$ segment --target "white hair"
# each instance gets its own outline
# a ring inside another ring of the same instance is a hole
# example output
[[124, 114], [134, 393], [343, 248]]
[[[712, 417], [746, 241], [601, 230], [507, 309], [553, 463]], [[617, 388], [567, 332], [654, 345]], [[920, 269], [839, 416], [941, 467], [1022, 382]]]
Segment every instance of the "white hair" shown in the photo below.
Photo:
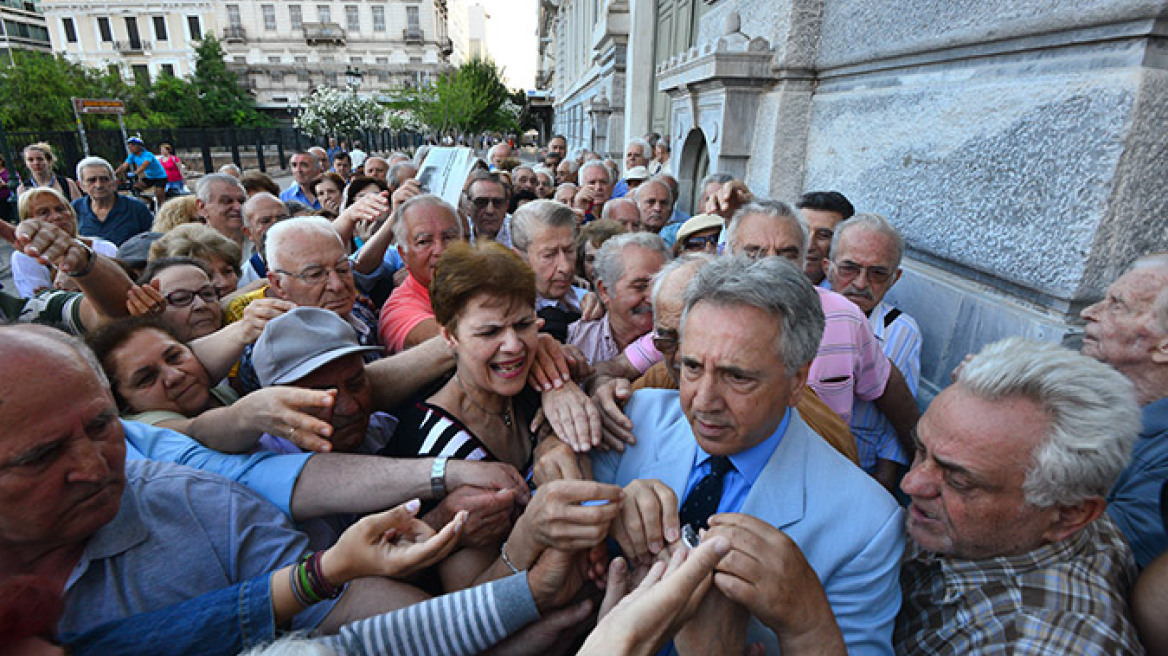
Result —
[[578, 171], [578, 179], [582, 183], [586, 171], [591, 168], [599, 168], [605, 172], [606, 178], [610, 185], [614, 182], [612, 170], [600, 160], [590, 160], [581, 165]]
[[114, 169], [108, 161], [103, 158], [95, 156], [91, 156], [83, 159], [76, 165], [76, 177], [78, 181], [82, 181], [84, 169], [92, 167], [103, 167], [113, 178], [114, 174]]
[[212, 202], [211, 193], [211, 187], [216, 183], [226, 184], [234, 187], [246, 194], [246, 190], [240, 181], [233, 176], [225, 173], [215, 173], [204, 176], [200, 179], [196, 186], [196, 197], [204, 203], [208, 203]]
[[800, 249], [799, 258], [800, 263], [806, 254], [809, 241], [810, 232], [805, 220], [794, 206], [786, 202], [770, 200], [759, 200], [748, 203], [737, 210], [731, 219], [726, 231], [726, 246], [734, 253], [736, 232], [741, 221], [745, 216], [758, 214], [790, 225], [798, 233]]
[[845, 234], [853, 230], [863, 228], [885, 235], [893, 242], [894, 247], [892, 268], [895, 269], [899, 267], [903, 258], [905, 247], [905, 241], [903, 235], [882, 216], [878, 214], [864, 213], [854, 215], [839, 224], [834, 233], [830, 252], [833, 257], [839, 252], [838, 247]]
[[660, 236], [654, 233], [642, 232], [618, 234], [605, 241], [596, 254], [594, 266], [597, 278], [602, 281], [611, 293], [624, 273], [625, 266], [624, 255], [627, 247], [638, 247], [661, 254], [667, 263], [671, 256], [668, 246]]
[[286, 269], [285, 264], [280, 258], [286, 242], [293, 234], [309, 234], [318, 236], [325, 240], [332, 239], [344, 249], [344, 244], [338, 232], [329, 220], [320, 216], [302, 216], [288, 219], [277, 223], [268, 230], [265, 236], [265, 258], [271, 270]]
[[626, 147], [626, 153], [630, 147], [635, 146], [641, 149], [643, 156], [646, 160], [652, 159], [653, 154], [652, 151], [652, 147], [647, 140], [639, 137], [628, 140]]
[[430, 194], [423, 194], [409, 199], [398, 208], [393, 229], [395, 242], [402, 253], [409, 252], [409, 227], [406, 220], [406, 215], [416, 207], [430, 206], [439, 208], [448, 212], [457, 228], [459, 239], [464, 239], [463, 224], [456, 209], [440, 197]]
[[[1153, 302], [1152, 312], [1156, 318], [1158, 330], [1163, 334], [1168, 334], [1168, 285], [1165, 285], [1159, 292]], [[1161, 268], [1168, 271], [1168, 253], [1153, 253], [1138, 258], [1129, 269]]]
[[534, 233], [541, 228], [552, 227], [556, 228], [570, 226], [575, 233], [577, 229], [577, 221], [575, 213], [565, 204], [552, 200], [543, 199], [526, 203], [512, 215], [511, 228], [511, 236], [513, 248], [525, 254], [530, 246]]
[[666, 181], [658, 177], [654, 176], [646, 180], [635, 188], [633, 196], [635, 201], [639, 203], [642, 191], [652, 185], [658, 185], [666, 190], [671, 207], [675, 201], [672, 188]]
[[[1119, 474], [1127, 464], [1141, 425], [1141, 415], [1132, 381], [1107, 365], [1054, 344], [1014, 337], [988, 345], [960, 370], [955, 385], [981, 399], [995, 401], [1021, 397], [1031, 400], [1042, 408], [1050, 422], [1050, 429], [1044, 440], [1034, 449], [1023, 486], [1026, 501], [1035, 507], [1072, 506], [1090, 498], [1105, 498]], [[1009, 422], [1006, 417], [991, 417], [988, 421]]]

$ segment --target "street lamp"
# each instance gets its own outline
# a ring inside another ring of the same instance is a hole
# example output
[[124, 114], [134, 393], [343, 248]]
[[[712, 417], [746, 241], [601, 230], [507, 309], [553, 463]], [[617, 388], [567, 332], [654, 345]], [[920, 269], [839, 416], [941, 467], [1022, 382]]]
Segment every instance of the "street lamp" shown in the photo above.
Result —
[[357, 69], [356, 69], [348, 65], [344, 73], [347, 86], [355, 96], [362, 82], [363, 74]]

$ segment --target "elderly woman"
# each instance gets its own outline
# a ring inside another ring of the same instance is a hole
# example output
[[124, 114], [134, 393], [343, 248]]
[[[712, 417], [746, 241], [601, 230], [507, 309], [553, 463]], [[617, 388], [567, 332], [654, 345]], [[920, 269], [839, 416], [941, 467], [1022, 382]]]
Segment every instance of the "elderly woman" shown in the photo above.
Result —
[[52, 148], [49, 144], [42, 142], [27, 145], [23, 151], [24, 162], [30, 173], [30, 177], [17, 189], [18, 195], [35, 188], [50, 188], [59, 192], [71, 202], [82, 197], [82, 192], [75, 181], [65, 176], [54, 174], [53, 169], [55, 160]]
[[236, 290], [240, 273], [241, 248], [238, 244], [224, 236], [214, 229], [202, 224], [185, 224], [174, 228], [152, 245], [150, 253], [150, 260], [166, 257], [187, 257], [196, 259], [205, 263], [210, 271], [212, 282], [220, 299]]
[[[533, 271], [514, 252], [492, 241], [474, 246], [461, 242], [450, 245], [439, 261], [430, 287], [432, 304], [441, 335], [456, 356], [455, 375], [436, 393], [402, 413], [393, 439], [382, 454], [403, 457], [432, 457], [508, 462], [521, 473], [530, 472], [536, 437], [528, 428], [539, 404], [539, 397], [525, 384], [536, 355], [538, 330], [542, 322], [535, 316], [535, 279]], [[552, 544], [553, 522], [548, 516], [548, 508], [565, 500], [539, 494], [511, 530], [507, 543], [464, 548], [441, 565], [440, 572], [447, 591], [498, 578], [533, 563], [542, 545]], [[589, 527], [598, 528], [604, 516], [615, 516], [616, 504], [610, 509], [597, 510]], [[619, 491], [606, 489], [590, 493], [613, 495], [612, 500], [619, 498]], [[508, 517], [497, 518], [505, 527]], [[597, 542], [604, 536], [593, 534]]]
[[140, 285], [154, 285], [167, 303], [159, 319], [179, 340], [185, 343], [213, 333], [222, 327], [223, 313], [219, 303], [217, 291], [212, 283], [210, 270], [204, 262], [191, 258], [161, 258], [150, 261], [139, 280]]
[[193, 195], [185, 195], [166, 201], [157, 213], [151, 228], [152, 232], [166, 233], [178, 226], [190, 223], [204, 223], [203, 219], [198, 216], [197, 204], [197, 197]]
[[[23, 193], [18, 200], [19, 220], [36, 219], [49, 223], [71, 235], [78, 238], [97, 253], [110, 257], [116, 256], [117, 246], [111, 242], [98, 238], [78, 237], [78, 225], [76, 212], [60, 191], [50, 187], [34, 187]], [[36, 259], [17, 251], [11, 255], [11, 267], [14, 284], [20, 297], [29, 298], [44, 290], [53, 288], [57, 272], [49, 265], [40, 264]]]
[[[310, 408], [326, 407], [333, 401], [329, 392], [288, 387], [267, 388], [239, 398], [227, 384], [214, 384], [226, 371], [209, 372], [192, 350], [161, 322], [151, 317], [134, 317], [110, 323], [89, 335], [87, 339], [109, 379], [114, 397], [123, 416], [127, 419], [173, 429], [193, 437], [209, 447], [223, 452], [241, 452], [254, 449], [263, 433], [295, 436], [295, 428], [304, 436], [323, 434], [330, 430], [328, 424], [304, 412]], [[245, 319], [229, 327], [222, 343], [233, 345], [238, 351], [257, 338], [267, 320], [287, 309], [282, 300], [263, 300], [249, 305]]]

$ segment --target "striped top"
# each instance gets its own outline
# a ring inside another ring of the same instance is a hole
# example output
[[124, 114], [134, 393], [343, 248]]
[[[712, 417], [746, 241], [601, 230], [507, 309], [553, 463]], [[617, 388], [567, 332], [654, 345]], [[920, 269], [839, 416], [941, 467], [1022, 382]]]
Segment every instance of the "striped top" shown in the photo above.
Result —
[[[915, 396], [918, 390], [920, 375], [920, 359], [922, 340], [920, 328], [912, 317], [902, 312], [886, 327], [886, 317], [893, 307], [884, 301], [873, 308], [869, 320], [872, 330], [884, 353], [901, 372], [911, 393]], [[877, 458], [908, 465], [909, 457], [900, 444], [894, 427], [872, 402], [856, 398], [850, 427], [856, 438], [861, 467], [870, 473], [875, 467]]]
[[816, 287], [825, 317], [824, 331], [816, 356], [811, 364], [807, 383], [821, 399], [847, 422], [851, 421], [854, 400], [874, 400], [882, 396], [890, 371], [890, 364], [873, 333], [867, 319], [857, 306], [841, 295]]

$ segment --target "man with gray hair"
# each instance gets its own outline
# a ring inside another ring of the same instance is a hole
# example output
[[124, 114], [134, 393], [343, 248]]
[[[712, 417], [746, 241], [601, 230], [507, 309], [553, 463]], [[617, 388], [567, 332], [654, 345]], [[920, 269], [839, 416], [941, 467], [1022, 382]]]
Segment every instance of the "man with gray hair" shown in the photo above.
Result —
[[[624, 486], [625, 497], [611, 533], [629, 559], [646, 558], [708, 526], [713, 534], [729, 535], [732, 548], [699, 614], [682, 629], [675, 642], [698, 653], [720, 636], [726, 653], [741, 653], [746, 643], [763, 642], [767, 652], [788, 654], [833, 652], [892, 654], [891, 633], [900, 598], [897, 576], [904, 546], [901, 511], [891, 496], [815, 433], [792, 408], [797, 403], [824, 326], [824, 316], [811, 285], [796, 266], [782, 259], [721, 258], [702, 267], [686, 289], [680, 327], [680, 391], [645, 389], [634, 392], [626, 408], [637, 440], [623, 451], [593, 452], [594, 479]], [[816, 585], [808, 600], [789, 598], [790, 589]], [[820, 626], [831, 627], [811, 645], [802, 640]]]
[[[883, 353], [866, 318], [855, 305], [837, 293], [815, 287], [827, 322], [817, 355], [811, 366], [808, 384], [846, 422], [851, 422], [854, 402], [858, 400], [872, 401], [894, 426], [903, 446], [911, 449], [911, 432], [919, 415], [919, 410], [902, 374]], [[727, 230], [728, 253], [755, 259], [782, 258], [802, 266], [808, 242], [808, 230], [797, 210], [789, 204], [775, 201], [755, 201], [742, 206], [733, 216]]]
[[533, 268], [536, 279], [536, 314], [546, 322], [542, 329], [561, 342], [566, 342], [569, 325], [578, 320], [581, 314], [580, 302], [587, 291], [573, 286], [575, 276], [577, 221], [576, 214], [566, 205], [554, 201], [538, 200], [527, 204], [517, 210], [511, 221], [511, 236], [513, 249]]
[[[826, 272], [832, 290], [853, 302], [867, 316], [869, 324], [884, 353], [903, 376], [910, 392], [916, 396], [920, 372], [921, 332], [914, 318], [884, 301], [885, 296], [901, 275], [900, 265], [904, 250], [904, 238], [884, 217], [874, 214], [859, 214], [840, 224], [836, 230], [830, 248], [830, 259], [825, 260]], [[856, 437], [862, 467], [888, 487], [894, 485], [901, 467], [909, 465], [908, 451], [900, 446], [895, 429], [874, 404], [858, 398], [853, 405], [851, 428]]]
[[242, 246], [244, 242], [244, 228], [242, 208], [247, 199], [246, 190], [237, 178], [227, 174], [217, 173], [202, 177], [196, 186], [196, 213], [209, 226]]
[[569, 158], [565, 158], [555, 167], [555, 181], [558, 186], [567, 183], [577, 184], [578, 179], [578, 174], [579, 164], [576, 160]]
[[601, 217], [603, 206], [613, 195], [613, 172], [599, 160], [591, 160], [584, 163], [579, 170], [578, 174], [579, 182], [579, 189], [574, 200], [574, 206], [585, 212], [585, 222]]
[[680, 225], [667, 225], [672, 213], [675, 199], [671, 189], [665, 181], [655, 178], [651, 178], [638, 186], [632, 193], [640, 214], [642, 229], [661, 236], [667, 246], [672, 247]]
[[621, 234], [611, 238], [602, 245], [596, 256], [597, 294], [607, 310], [600, 319], [577, 321], [568, 327], [568, 343], [577, 346], [593, 364], [609, 360], [620, 355], [622, 351], [653, 328], [653, 314], [651, 302], [652, 278], [670, 259], [669, 249], [660, 237], [649, 232]]
[[628, 198], [611, 199], [604, 207], [601, 218], [605, 220], [612, 220], [621, 224], [628, 233], [640, 232], [642, 226], [641, 214], [635, 201]]
[[267, 277], [268, 267], [264, 256], [266, 252], [266, 235], [269, 229], [277, 223], [293, 216], [287, 208], [287, 204], [269, 192], [258, 192], [249, 198], [241, 208], [244, 221], [244, 232], [253, 248], [253, 253], [243, 266], [238, 285], [242, 287], [252, 281]]
[[1135, 654], [1143, 652], [1129, 617], [1126, 598], [1135, 574], [1131, 551], [1115, 525], [1104, 513], [1107, 493], [1127, 461], [1140, 424], [1133, 384], [1110, 367], [1052, 344], [1013, 338], [987, 346], [959, 371], [956, 382], [936, 397], [917, 426], [915, 462], [901, 485], [911, 499], [906, 527], [911, 540], [901, 574], [904, 598], [895, 633], [896, 651], [903, 654], [969, 654], [989, 649], [1016, 654]]
[[[648, 167], [649, 163], [652, 158], [653, 151], [652, 147], [647, 140], [638, 137], [629, 140], [626, 145], [624, 157], [624, 170], [626, 174], [635, 167]], [[617, 198], [623, 197], [629, 192], [628, 179], [622, 178], [615, 185], [612, 191], [612, 197]]]
[[451, 244], [464, 239], [462, 224], [454, 207], [435, 195], [420, 195], [409, 199], [398, 208], [394, 227], [395, 239], [408, 271], [407, 277], [392, 293], [381, 310], [377, 328], [381, 341], [391, 353], [397, 353], [417, 345], [438, 334], [438, 327], [430, 301], [429, 286], [439, 259]]
[[494, 171], [502, 170], [502, 164], [508, 159], [512, 157], [512, 150], [508, 141], [504, 140], [490, 148], [488, 152], [488, 156], [489, 170]]
[[97, 237], [120, 245], [137, 234], [150, 231], [153, 220], [150, 210], [140, 201], [117, 193], [117, 184], [113, 168], [105, 159], [98, 157], [87, 157], [79, 162], [76, 168], [77, 178], [82, 189], [87, 195], [72, 202], [78, 221], [78, 234], [88, 237]]

